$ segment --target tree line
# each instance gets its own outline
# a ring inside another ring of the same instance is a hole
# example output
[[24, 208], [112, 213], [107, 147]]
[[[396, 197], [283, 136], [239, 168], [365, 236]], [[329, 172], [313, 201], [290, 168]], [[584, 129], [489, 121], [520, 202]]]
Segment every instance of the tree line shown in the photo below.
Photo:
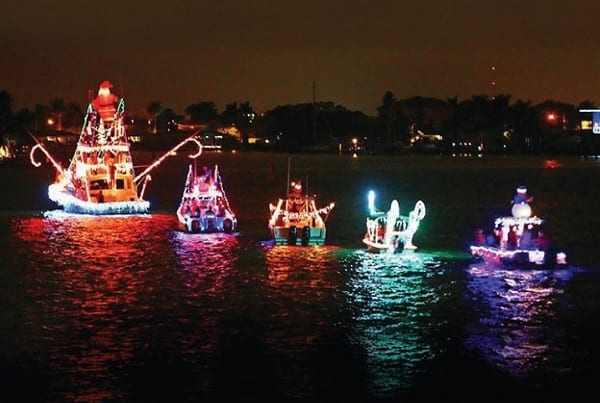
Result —
[[[239, 135], [237, 140], [241, 148], [296, 152], [366, 152], [370, 153], [451, 152], [462, 144], [485, 153], [516, 154], [596, 153], [599, 147], [597, 138], [582, 125], [582, 121], [592, 119], [578, 110], [594, 108], [594, 102], [587, 100], [577, 105], [550, 100], [537, 104], [520, 100], [511, 103], [511, 95], [476, 95], [460, 101], [457, 97], [444, 99], [418, 96], [398, 100], [390, 90], [383, 95], [375, 117], [331, 102], [316, 102], [277, 106], [263, 113], [256, 113], [249, 102], [231, 102], [220, 112], [212, 101], [201, 101], [187, 106], [181, 115], [159, 101], [149, 102], [142, 116], [128, 115], [129, 134], [169, 136], [180, 131], [181, 124], [198, 124], [213, 132], [226, 127], [234, 127]], [[25, 109], [13, 112], [12, 97], [6, 89], [0, 92], [0, 139], [4, 145], [30, 141], [27, 131], [42, 135], [50, 131], [79, 133], [84, 115], [81, 105], [58, 98], [52, 99], [46, 104], [37, 104], [33, 110]]]

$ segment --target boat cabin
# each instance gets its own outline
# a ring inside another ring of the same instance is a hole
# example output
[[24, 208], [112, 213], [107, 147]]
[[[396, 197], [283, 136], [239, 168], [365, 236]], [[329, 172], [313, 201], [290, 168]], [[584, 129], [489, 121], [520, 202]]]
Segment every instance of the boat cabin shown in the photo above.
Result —
[[88, 177], [89, 187], [89, 201], [101, 203], [102, 202], [134, 201], [138, 199], [137, 190], [133, 181], [133, 177], [129, 174], [116, 173], [113, 181], [111, 182], [110, 178], [105, 174], [97, 175], [91, 175]]

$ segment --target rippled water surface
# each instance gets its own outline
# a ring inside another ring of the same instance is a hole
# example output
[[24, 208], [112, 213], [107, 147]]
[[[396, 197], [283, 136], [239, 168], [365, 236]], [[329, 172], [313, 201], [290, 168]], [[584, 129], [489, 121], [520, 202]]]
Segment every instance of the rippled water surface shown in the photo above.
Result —
[[[175, 213], [186, 162], [172, 162], [156, 173], [147, 193], [153, 205], [152, 215], [97, 217], [64, 214], [49, 203], [44, 192], [52, 173], [29, 167], [0, 167], [0, 185], [11, 190], [0, 195], [0, 364], [3, 401], [413, 401], [546, 400], [566, 393], [572, 400], [594, 391], [593, 377], [598, 359], [599, 303], [600, 289], [596, 226], [600, 209], [596, 204], [598, 167], [594, 161], [562, 161], [559, 169], [545, 170], [543, 160], [443, 161], [435, 158], [356, 161], [329, 157], [297, 157], [299, 172], [323, 200], [337, 202], [329, 221], [327, 246], [310, 248], [264, 245], [268, 204], [285, 190], [285, 157], [205, 155], [219, 164], [231, 203], [239, 218], [240, 232], [233, 235], [184, 234], [177, 230]], [[556, 238], [568, 248], [570, 265], [563, 270], [504, 270], [473, 262], [465, 251], [473, 227], [484, 224], [509, 202], [515, 183], [528, 179], [541, 216], [551, 217]], [[398, 198], [402, 209], [422, 198], [428, 212], [416, 238], [417, 252], [390, 255], [368, 254], [361, 244], [368, 188], [382, 189], [381, 208], [392, 198]], [[268, 180], [267, 169], [274, 157], [277, 169], [275, 182]]]

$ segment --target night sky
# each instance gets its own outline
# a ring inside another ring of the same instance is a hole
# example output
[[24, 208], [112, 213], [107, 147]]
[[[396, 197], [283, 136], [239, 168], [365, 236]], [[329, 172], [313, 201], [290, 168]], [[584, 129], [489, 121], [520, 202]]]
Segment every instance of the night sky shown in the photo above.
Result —
[[399, 0], [209, 1], [155, 0], [88, 1], [84, 0], [9, 0], [3, 4], [0, 31], [0, 90], [7, 90], [13, 98], [13, 109], [30, 108], [57, 98], [86, 105], [89, 88], [95, 91], [102, 80], [113, 81], [117, 93], [124, 96], [131, 113], [141, 112], [151, 101], [157, 101], [181, 114], [187, 105], [211, 100], [221, 112], [227, 103], [248, 101], [257, 113], [279, 105], [312, 102], [314, 81], [317, 101], [328, 101], [373, 115], [388, 89], [399, 99], [415, 96], [465, 99], [477, 94], [510, 94], [512, 103], [518, 99], [537, 103], [548, 99], [576, 104], [586, 100], [600, 102], [600, 8], [596, 0], [571, 2], [552, 0], [437, 0], [408, 2]]

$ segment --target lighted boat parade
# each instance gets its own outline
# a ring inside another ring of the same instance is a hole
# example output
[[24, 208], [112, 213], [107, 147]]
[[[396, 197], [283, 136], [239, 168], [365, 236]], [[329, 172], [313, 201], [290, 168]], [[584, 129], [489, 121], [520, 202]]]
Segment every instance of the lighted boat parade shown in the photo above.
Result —
[[124, 118], [125, 112], [125, 100], [111, 92], [112, 84], [108, 81], [102, 81], [97, 96], [89, 102], [85, 116], [83, 126], [73, 155], [66, 170], [32, 134], [36, 144], [30, 151], [30, 159], [32, 164], [37, 167], [41, 165], [34, 157], [36, 151], [41, 151], [56, 169], [56, 180], [48, 188], [48, 197], [66, 212], [71, 213], [96, 215], [117, 214], [143, 214], [149, 212], [150, 204], [144, 197], [147, 184], [151, 181], [150, 171], [156, 167], [167, 157], [173, 154], [187, 142], [194, 142], [198, 147], [198, 151], [194, 156], [200, 155], [202, 148], [201, 143], [193, 135], [187, 138], [152, 163], [136, 176], [131, 153], [131, 146], [126, 133]]
[[237, 230], [237, 219], [230, 206], [223, 184], [218, 165], [214, 165], [214, 170], [204, 166], [202, 175], [198, 175], [196, 159], [193, 163], [189, 165], [184, 188], [180, 204], [177, 210], [177, 214], [180, 230], [191, 233], [211, 233], [215, 232], [232, 233]]
[[287, 198], [278, 200], [276, 204], [269, 203], [270, 216], [268, 226], [272, 240], [277, 245], [297, 245], [301, 246], [324, 245], [326, 238], [326, 222], [332, 209], [336, 204], [332, 202], [323, 207], [318, 208], [316, 204], [316, 197], [307, 193], [303, 194], [302, 184], [301, 180], [295, 181], [290, 183], [288, 179], [289, 184]]
[[512, 202], [511, 215], [499, 217], [494, 220], [492, 233], [487, 234], [481, 229], [476, 229], [474, 242], [470, 247], [471, 255], [490, 264], [523, 267], [532, 266], [536, 267], [545, 266], [565, 266], [567, 257], [565, 252], [555, 250], [543, 226], [544, 220], [534, 215], [530, 203], [534, 199], [527, 194], [527, 187], [519, 186]]
[[366, 231], [362, 242], [367, 245], [368, 251], [378, 253], [394, 253], [397, 251], [413, 251], [418, 248], [413, 242], [413, 238], [420, 225], [420, 221], [425, 217], [426, 211], [425, 204], [420, 200], [417, 201], [412, 211], [407, 215], [401, 215], [400, 212], [399, 202], [395, 199], [390, 203], [390, 209], [386, 212], [378, 211], [375, 206], [375, 192], [371, 190], [368, 194], [368, 208], [369, 212], [366, 221]]

